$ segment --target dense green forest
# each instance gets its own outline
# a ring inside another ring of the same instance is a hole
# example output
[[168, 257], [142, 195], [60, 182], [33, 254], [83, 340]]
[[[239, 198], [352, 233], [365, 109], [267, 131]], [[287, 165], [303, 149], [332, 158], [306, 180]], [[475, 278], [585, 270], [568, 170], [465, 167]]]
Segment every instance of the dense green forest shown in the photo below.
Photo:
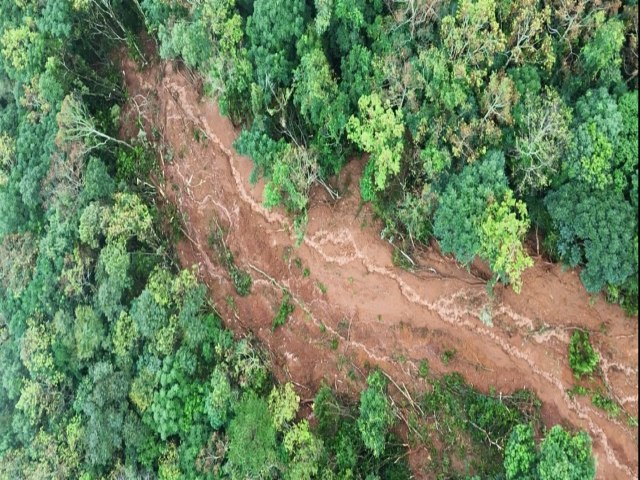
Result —
[[489, 264], [495, 280], [510, 284], [519, 292], [522, 272], [532, 264], [525, 245], [528, 231], [536, 235], [535, 250], [572, 267], [581, 266], [581, 278], [588, 292], [605, 291], [610, 300], [621, 303], [631, 314], [637, 312], [638, 275], [637, 198], [638, 121], [637, 62], [638, 7], [636, 1], [540, 0], [313, 0], [212, 0], [190, 3], [162, 0], [140, 1], [147, 27], [159, 37], [162, 57], [179, 57], [203, 74], [224, 112], [245, 129], [236, 146], [239, 152], [249, 155], [255, 163], [254, 178], [267, 177], [266, 205], [283, 205], [296, 216], [300, 233], [304, 229], [311, 185], [337, 173], [349, 158], [366, 151], [369, 160], [360, 180], [361, 199], [371, 202], [384, 223], [383, 235], [408, 254], [435, 237], [444, 253], [452, 253], [465, 266], [478, 256]]
[[[158, 39], [160, 56], [180, 58], [203, 75], [225, 114], [245, 128], [236, 147], [255, 161], [254, 179], [266, 176], [265, 203], [286, 206], [303, 232], [311, 184], [326, 185], [351, 156], [365, 152], [370, 156], [360, 182], [362, 199], [371, 203], [386, 225], [382, 233], [408, 252], [433, 238], [466, 265], [478, 255], [489, 263], [498, 280], [520, 288], [520, 274], [531, 262], [523, 241], [533, 227], [543, 235], [547, 255], [582, 269], [581, 278], [590, 292], [605, 290], [611, 299], [636, 312], [638, 265], [637, 207], [637, 7], [634, 3], [503, 1], [260, 0], [144, 1], [77, 0], [0, 0], [0, 479], [196, 478], [409, 479], [405, 445], [393, 432], [396, 417], [384, 374], [372, 368], [357, 404], [338, 398], [327, 386], [316, 392], [313, 425], [299, 415], [300, 399], [289, 384], [277, 385], [258, 347], [248, 339], [233, 339], [192, 271], [179, 269], [173, 249], [176, 233], [153, 193], [138, 181], [154, 169], [154, 151], [148, 139], [118, 139], [120, 108], [127, 99], [112, 50], [125, 45], [133, 58], [144, 59], [135, 34], [146, 28]], [[513, 404], [470, 390], [458, 376], [432, 380], [432, 390], [421, 400], [424, 411], [464, 430], [480, 424], [493, 443], [471, 429], [470, 438], [491, 454], [459, 477], [476, 474], [494, 478], [587, 479], [596, 476], [590, 438], [582, 431], [574, 435], [557, 426], [541, 433], [538, 419]]]
[[0, 2], [2, 56], [0, 62], [0, 142], [2, 182], [0, 193], [0, 479], [195, 478], [409, 478], [400, 443], [389, 431], [393, 419], [381, 374], [373, 374], [359, 406], [341, 403], [327, 387], [320, 390], [313, 406], [322, 428], [311, 431], [307, 419], [295, 420], [301, 401], [289, 384], [276, 385], [257, 346], [248, 339], [236, 340], [222, 323], [193, 272], [176, 268], [171, 227], [150, 192], [136, 186], [135, 178], [145, 178], [154, 163], [149, 143], [138, 139], [134, 145], [117, 138], [120, 104], [126, 98], [111, 52], [114, 47], [127, 43], [132, 55], [141, 54], [131, 33], [141, 27], [135, 6], [105, 2]]

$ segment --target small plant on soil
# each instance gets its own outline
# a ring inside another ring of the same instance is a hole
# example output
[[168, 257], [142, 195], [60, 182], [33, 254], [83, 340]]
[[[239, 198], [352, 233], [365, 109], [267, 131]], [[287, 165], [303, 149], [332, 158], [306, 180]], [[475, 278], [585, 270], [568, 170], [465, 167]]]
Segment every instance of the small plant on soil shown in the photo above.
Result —
[[337, 350], [339, 345], [339, 341], [337, 337], [333, 337], [331, 340], [330, 344], [330, 348], [333, 350]]
[[591, 375], [595, 370], [599, 361], [599, 357], [591, 345], [589, 339], [589, 333], [577, 329], [572, 335], [569, 346], [569, 364], [574, 374], [578, 378], [587, 375]]
[[407, 360], [405, 355], [401, 354], [397, 354], [392, 357], [392, 358], [399, 363], [405, 363], [406, 361]]
[[306, 266], [303, 270], [302, 274], [304, 278], [306, 278], [310, 276], [310, 269], [307, 267]]
[[322, 283], [323, 282], [317, 281], [315, 282], [317, 287], [321, 292], [323, 295], [327, 293], [327, 287]]
[[272, 331], [275, 331], [275, 329], [285, 324], [288, 317], [294, 310], [294, 304], [290, 303], [291, 297], [290, 292], [284, 291], [282, 299], [277, 313], [272, 322]]
[[202, 142], [207, 139], [206, 134], [202, 129], [201, 129], [197, 127], [196, 126], [193, 130], [193, 135], [194, 139], [198, 142]]
[[226, 268], [230, 276], [237, 293], [241, 296], [247, 296], [251, 291], [252, 283], [252, 279], [249, 273], [239, 268], [235, 264], [235, 260], [233, 254], [226, 244], [224, 237], [224, 232], [218, 223], [214, 219], [208, 239], [209, 246], [217, 252], [220, 261]]
[[485, 304], [480, 312], [480, 320], [486, 325], [490, 327], [494, 326], [493, 325], [493, 320], [492, 309], [490, 304]]
[[444, 365], [448, 365], [454, 358], [457, 352], [456, 349], [448, 349], [443, 352], [440, 357], [441, 360]]
[[338, 323], [338, 329], [345, 333], [348, 330], [349, 326], [349, 322], [347, 318], [342, 318]]
[[225, 297], [225, 301], [231, 310], [237, 315], [238, 311], [237, 305], [235, 299], [232, 295], [226, 295]]

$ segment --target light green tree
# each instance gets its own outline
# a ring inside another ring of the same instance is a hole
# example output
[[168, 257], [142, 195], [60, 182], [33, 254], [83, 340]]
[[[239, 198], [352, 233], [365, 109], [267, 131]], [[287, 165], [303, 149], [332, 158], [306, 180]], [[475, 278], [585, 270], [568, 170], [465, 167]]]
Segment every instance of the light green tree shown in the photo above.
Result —
[[533, 260], [529, 257], [523, 244], [523, 240], [530, 226], [526, 206], [523, 202], [515, 199], [511, 190], [507, 190], [505, 196], [499, 201], [495, 201], [488, 206], [481, 227], [481, 241], [480, 256], [488, 260], [492, 271], [496, 274], [497, 279], [510, 284], [516, 293], [520, 292], [522, 285], [521, 275], [524, 270], [533, 265]]
[[368, 387], [361, 394], [359, 410], [360, 414], [358, 418], [357, 423], [364, 444], [371, 452], [375, 457], [379, 457], [384, 453], [388, 429], [392, 426], [394, 419], [392, 408], [386, 394], [386, 379], [380, 371], [376, 370], [368, 376], [367, 381]]
[[300, 398], [293, 389], [291, 383], [286, 383], [282, 388], [274, 387], [271, 392], [268, 399], [270, 410], [276, 430], [281, 431], [294, 419], [299, 407]]
[[442, 37], [443, 45], [446, 50], [451, 61], [462, 60], [468, 65], [477, 69], [480, 75], [475, 77], [479, 81], [485, 70], [492, 66], [496, 54], [505, 50], [507, 43], [506, 37], [500, 26], [496, 14], [496, 0], [463, 0], [458, 4], [455, 16], [446, 16], [442, 21]]
[[317, 476], [323, 452], [323, 443], [311, 431], [307, 420], [303, 420], [285, 433], [283, 441], [284, 448], [289, 457], [286, 478], [290, 480], [311, 480]]
[[271, 472], [278, 469], [279, 465], [277, 449], [276, 432], [267, 402], [250, 393], [241, 400], [236, 409], [236, 415], [229, 425], [228, 434], [229, 439], [228, 456], [233, 479], [260, 478], [268, 478]]
[[371, 154], [370, 162], [374, 165], [373, 170], [374, 185], [377, 190], [384, 190], [390, 177], [399, 173], [404, 147], [404, 134], [405, 128], [402, 120], [403, 116], [402, 111], [392, 109], [388, 101], [384, 104], [377, 93], [361, 97], [358, 102], [359, 110], [359, 116], [352, 116], [348, 122], [348, 137], [353, 141], [363, 150]]
[[534, 480], [537, 454], [533, 434], [533, 430], [529, 424], [519, 424], [514, 427], [511, 433], [505, 449], [504, 460], [504, 467], [507, 480]]
[[592, 454], [591, 440], [587, 433], [582, 431], [572, 436], [559, 425], [554, 425], [541, 443], [539, 461], [537, 471], [540, 480], [591, 480], [595, 478], [595, 464]]
[[96, 354], [104, 339], [105, 331], [104, 326], [101, 320], [94, 310], [90, 306], [82, 305], [77, 307], [75, 311], [74, 334], [76, 345], [77, 358], [82, 361], [88, 360]]
[[1, 187], [7, 184], [9, 177], [10, 171], [15, 161], [15, 139], [2, 131], [0, 134], [0, 187]]

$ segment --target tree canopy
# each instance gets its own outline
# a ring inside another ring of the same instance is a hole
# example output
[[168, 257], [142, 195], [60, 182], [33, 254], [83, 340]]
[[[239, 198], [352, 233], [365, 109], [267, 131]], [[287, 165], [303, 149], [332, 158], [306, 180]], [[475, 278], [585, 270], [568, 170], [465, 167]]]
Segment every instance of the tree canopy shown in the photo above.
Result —
[[[589, 291], [617, 291], [616, 299], [634, 313], [632, 298], [639, 271], [627, 269], [635, 247], [611, 256], [619, 260], [626, 279], [611, 279], [585, 255], [568, 257], [558, 249], [564, 223], [574, 224], [568, 210], [550, 209], [554, 196], [567, 189], [603, 191], [597, 201], [607, 202], [621, 192], [629, 202], [637, 160], [637, 90], [635, 4], [605, 6], [596, 2], [498, 2], [491, 0], [419, 2], [344, 0], [284, 3], [273, 0], [261, 0], [252, 3], [212, 0], [189, 7], [147, 0], [142, 5], [149, 27], [161, 30], [161, 51], [178, 56], [207, 74], [212, 62], [230, 67], [217, 70], [216, 94], [235, 122], [248, 126], [237, 147], [255, 160], [255, 173], [271, 180], [265, 202], [272, 207], [283, 204], [293, 211], [306, 208], [308, 186], [338, 173], [347, 159], [361, 152], [370, 155], [359, 184], [362, 200], [370, 202], [385, 224], [382, 234], [407, 253], [433, 236], [465, 265], [480, 253], [480, 234], [485, 208], [465, 210], [476, 227], [466, 226], [454, 247], [452, 233], [463, 219], [445, 215], [454, 188], [466, 200], [455, 208], [470, 208], [470, 198], [480, 199], [475, 183], [459, 184], [466, 169], [500, 151], [505, 161], [494, 173], [496, 181], [513, 192], [512, 216], [527, 209], [537, 213], [529, 221], [523, 213], [517, 235], [519, 252], [496, 259], [504, 245], [506, 232], [485, 236], [483, 253], [498, 279], [519, 288], [519, 274], [530, 265], [522, 240], [530, 227], [545, 237], [543, 253], [593, 273], [581, 275]], [[300, 175], [299, 161], [316, 169], [314, 175]], [[497, 205], [506, 205], [502, 192], [496, 192]], [[207, 49], [224, 45], [213, 58]], [[608, 207], [594, 203], [592, 207], [602, 211]], [[196, 53], [210, 60], [195, 59]]]

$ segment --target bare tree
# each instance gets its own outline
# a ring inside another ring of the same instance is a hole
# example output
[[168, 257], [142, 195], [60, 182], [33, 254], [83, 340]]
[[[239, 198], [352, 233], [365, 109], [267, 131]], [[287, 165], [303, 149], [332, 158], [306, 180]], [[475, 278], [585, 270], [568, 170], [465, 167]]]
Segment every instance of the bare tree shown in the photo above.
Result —
[[438, 20], [439, 11], [442, 5], [442, 0], [385, 0], [388, 7], [394, 14], [399, 26], [407, 25], [412, 39], [416, 37], [419, 31], [429, 24]]
[[37, 257], [37, 243], [30, 232], [20, 234], [18, 233], [5, 236], [0, 244], [0, 291], [8, 290], [15, 296], [19, 296], [21, 292], [25, 289], [31, 280], [32, 275]]
[[[103, 37], [116, 42], [121, 42], [133, 46], [140, 58], [146, 62], [145, 56], [135, 41], [131, 41], [128, 31], [120, 20], [122, 15], [117, 13], [114, 9], [112, 0], [87, 0], [82, 8], [91, 13], [90, 17], [91, 27], [97, 36]], [[137, 1], [134, 3], [142, 13]]]
[[4, 133], [0, 133], [0, 187], [7, 183], [9, 174], [15, 161], [15, 140], [10, 136], [3, 132]]
[[512, 2], [508, 16], [510, 24], [508, 42], [508, 56], [504, 69], [512, 63], [520, 65], [525, 61], [534, 61], [542, 63], [553, 61], [551, 38], [548, 32], [551, 20], [551, 8], [547, 4], [543, 9], [539, 9], [537, 0], [522, 0], [518, 2]]
[[86, 154], [95, 149], [103, 147], [109, 143], [113, 143], [132, 148], [131, 145], [126, 142], [106, 134], [98, 129], [92, 117], [87, 110], [83, 102], [73, 95], [67, 95], [63, 101], [60, 111], [57, 116], [59, 130], [55, 140], [59, 146], [67, 144], [79, 144], [81, 149], [80, 154]]
[[518, 179], [517, 191], [536, 190], [543, 188], [549, 184], [551, 176], [557, 172], [563, 154], [572, 137], [569, 126], [571, 116], [569, 110], [555, 91], [547, 90], [544, 95], [538, 96], [529, 95], [523, 103], [524, 111], [522, 124], [518, 129], [515, 141], [515, 151], [516, 161], [514, 172]]
[[507, 75], [493, 73], [481, 97], [481, 103], [485, 114], [482, 120], [484, 123], [492, 118], [503, 123], [508, 124], [512, 124], [511, 107], [518, 101], [518, 93], [512, 80]]

